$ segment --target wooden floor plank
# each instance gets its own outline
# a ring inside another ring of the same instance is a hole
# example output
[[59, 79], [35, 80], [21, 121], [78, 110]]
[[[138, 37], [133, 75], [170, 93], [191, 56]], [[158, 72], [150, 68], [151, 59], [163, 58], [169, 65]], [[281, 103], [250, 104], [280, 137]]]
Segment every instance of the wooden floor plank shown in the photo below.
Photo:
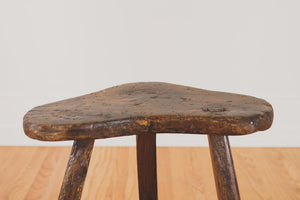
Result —
[[[71, 147], [0, 147], [0, 200], [21, 200], [25, 199], [36, 200], [50, 200], [57, 199]], [[242, 200], [264, 200], [268, 199], [281, 200], [300, 200], [300, 148], [232, 148], [232, 152]], [[158, 196], [160, 200], [192, 200], [196, 199], [217, 200], [209, 152], [208, 148], [190, 147], [161, 147], [157, 148]], [[95, 147], [92, 157], [82, 196], [83, 200], [95, 199], [104, 200], [138, 200], [138, 191], [135, 147]]]
[[237, 172], [237, 176], [239, 180], [242, 199], [259, 199], [263, 200], [268, 199], [279, 199], [300, 200], [300, 148], [256, 148], [248, 149], [240, 148], [238, 149], [234, 149], [233, 155], [236, 161], [235, 163]]
[[[6, 167], [0, 169], [2, 173], [1, 176], [1, 183], [0, 181], [1, 189], [1, 199], [15, 200], [24, 199], [26, 194], [30, 188], [35, 176], [41, 165], [46, 156], [47, 149], [36, 147], [31, 148], [27, 148], [21, 151], [14, 150], [14, 157], [8, 165], [5, 165]], [[5, 164], [5, 161], [0, 162]], [[10, 151], [6, 149], [6, 151]]]
[[[68, 156], [69, 152], [64, 152], [64, 154], [62, 154], [64, 148], [54, 147], [52, 148], [46, 148], [47, 152], [47, 155], [43, 161], [43, 162], [35, 177], [34, 178], [33, 182], [25, 198], [26, 200], [37, 199], [42, 199], [40, 200], [47, 199], [47, 197], [49, 192], [52, 191], [52, 187], [56, 186], [61, 184], [63, 175], [60, 174], [58, 177], [56, 174], [57, 170], [63, 171], [62, 170], [60, 170], [65, 168], [66, 167], [62, 167], [58, 164], [63, 163], [63, 165], [66, 165], [65, 160], [61, 161], [62, 158], [66, 159]], [[59, 182], [55, 182], [54, 179], [59, 179], [60, 181]], [[55, 188], [59, 190], [60, 187]], [[56, 193], [52, 195], [59, 195]], [[50, 184], [54, 182], [56, 183], [54, 184]], [[60, 168], [57, 167], [59, 166]]]

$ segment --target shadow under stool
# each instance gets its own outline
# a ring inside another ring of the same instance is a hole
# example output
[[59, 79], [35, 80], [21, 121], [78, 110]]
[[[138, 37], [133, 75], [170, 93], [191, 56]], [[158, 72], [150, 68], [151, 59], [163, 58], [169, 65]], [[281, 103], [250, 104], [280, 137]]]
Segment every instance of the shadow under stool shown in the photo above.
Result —
[[273, 118], [273, 110], [271, 105], [264, 100], [249, 96], [205, 90], [173, 84], [157, 82], [141, 82], [121, 85], [86, 95], [35, 107], [24, 116], [23, 124], [26, 135], [34, 139], [46, 141], [53, 141], [74, 140], [73, 146], [59, 196], [59, 200], [75, 200], [80, 199], [95, 139], [132, 135], [136, 135], [136, 143], [139, 195], [139, 200], [157, 200], [156, 139], [156, 133], [177, 133], [204, 134], [208, 135], [210, 151], [218, 197], [219, 200], [240, 200], [239, 192], [228, 139], [228, 135], [243, 135], [265, 130], [271, 126]]

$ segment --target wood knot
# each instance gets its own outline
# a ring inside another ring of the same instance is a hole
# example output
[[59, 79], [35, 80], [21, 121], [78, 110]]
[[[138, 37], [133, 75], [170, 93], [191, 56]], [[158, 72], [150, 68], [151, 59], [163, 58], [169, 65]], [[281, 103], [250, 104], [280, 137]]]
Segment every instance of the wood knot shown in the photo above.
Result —
[[141, 126], [147, 126], [148, 125], [148, 121], [144, 120], [137, 120], [136, 122]]

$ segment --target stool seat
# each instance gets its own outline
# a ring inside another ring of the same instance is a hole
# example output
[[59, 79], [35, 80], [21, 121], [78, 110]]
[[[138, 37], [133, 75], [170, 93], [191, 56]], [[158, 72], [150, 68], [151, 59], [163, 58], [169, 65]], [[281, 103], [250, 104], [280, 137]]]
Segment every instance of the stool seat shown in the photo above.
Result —
[[65, 100], [36, 107], [31, 110], [25, 115], [23, 124], [25, 133], [30, 137], [35, 139], [49, 141], [72, 140], [95, 139], [129, 135], [134, 135], [154, 133], [184, 133], [207, 134], [234, 135], [242, 135], [265, 130], [271, 126], [273, 118], [273, 110], [271, 105], [264, 100], [249, 96], [236, 94], [212, 91], [166, 83], [156, 82], [140, 82], [121, 85], [78, 97]]

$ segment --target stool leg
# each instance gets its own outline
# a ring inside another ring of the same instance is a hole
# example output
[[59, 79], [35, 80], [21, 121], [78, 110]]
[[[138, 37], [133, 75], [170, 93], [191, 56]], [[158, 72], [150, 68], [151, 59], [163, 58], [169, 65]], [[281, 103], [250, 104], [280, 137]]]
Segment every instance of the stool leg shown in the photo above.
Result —
[[157, 200], [158, 196], [157, 195], [157, 180], [156, 157], [156, 134], [149, 134], [145, 135], [136, 135], [136, 139], [137, 145], [136, 143], [137, 159], [138, 178], [139, 190], [139, 199], [142, 200]]
[[216, 187], [217, 191], [218, 199], [221, 200], [238, 200], [240, 199], [237, 181], [236, 179], [234, 167], [231, 152], [229, 143], [228, 136], [222, 135], [208, 135], [210, 150], [211, 157], [213, 168]]
[[75, 140], [72, 149], [67, 168], [65, 174], [60, 193], [58, 200], [80, 200], [83, 187], [87, 172], [92, 151], [94, 144], [94, 140]]

